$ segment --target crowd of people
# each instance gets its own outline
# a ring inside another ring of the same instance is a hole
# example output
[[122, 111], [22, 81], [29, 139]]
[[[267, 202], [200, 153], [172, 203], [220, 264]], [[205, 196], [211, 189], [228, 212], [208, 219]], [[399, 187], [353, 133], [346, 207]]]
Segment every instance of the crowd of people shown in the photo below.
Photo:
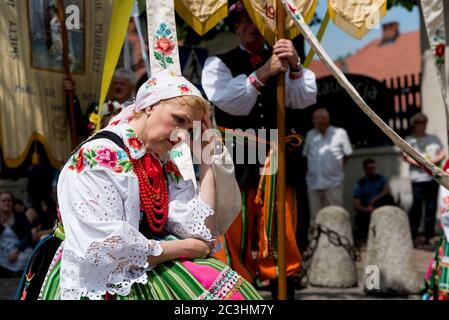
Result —
[[39, 241], [51, 234], [57, 219], [57, 209], [55, 201], [51, 198], [41, 200], [38, 207], [27, 207], [23, 200], [15, 198], [13, 194], [8, 191], [0, 192], [0, 274], [4, 276], [20, 274], [24, 269], [33, 249]]

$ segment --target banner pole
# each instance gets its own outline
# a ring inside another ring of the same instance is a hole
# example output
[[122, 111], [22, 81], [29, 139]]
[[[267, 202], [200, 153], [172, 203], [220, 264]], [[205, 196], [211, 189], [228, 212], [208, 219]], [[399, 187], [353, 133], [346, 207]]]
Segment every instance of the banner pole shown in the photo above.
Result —
[[[61, 30], [61, 34], [63, 50], [63, 59], [65, 75], [69, 81], [73, 81], [70, 69], [70, 64], [68, 42], [68, 37], [67, 28], [65, 22], [65, 9], [64, 5], [63, 0], [57, 0], [58, 13], [58, 17], [60, 24]], [[68, 97], [69, 103], [70, 122], [71, 136], [71, 141], [72, 149], [75, 149], [78, 143], [77, 142], [76, 126], [74, 104], [74, 90], [66, 90], [66, 97]]]
[[[277, 202], [277, 224], [278, 254], [278, 300], [287, 300], [286, 266], [285, 251], [285, 188], [286, 173], [285, 168], [285, 149], [286, 151], [285, 136], [285, 75], [283, 72], [278, 74], [277, 91], [277, 116], [278, 138], [278, 155], [277, 190], [276, 194]], [[277, 40], [285, 38], [285, 25], [286, 13], [282, 5], [280, 0], [277, 0]]]

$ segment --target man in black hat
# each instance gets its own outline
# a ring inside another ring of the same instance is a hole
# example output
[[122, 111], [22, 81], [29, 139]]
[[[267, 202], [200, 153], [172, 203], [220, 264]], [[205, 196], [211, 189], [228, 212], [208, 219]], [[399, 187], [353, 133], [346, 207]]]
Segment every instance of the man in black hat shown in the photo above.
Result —
[[[290, 110], [305, 108], [316, 103], [317, 88], [314, 73], [302, 67], [300, 59], [291, 40], [279, 39], [271, 49], [266, 44], [264, 38], [252, 21], [242, 3], [238, 2], [231, 7], [229, 17], [230, 26], [239, 38], [241, 44], [234, 49], [216, 57], [211, 57], [206, 60], [202, 75], [202, 86], [208, 98], [215, 106], [215, 119], [219, 127], [245, 130], [250, 129], [277, 129], [276, 93], [277, 75], [285, 71], [286, 85], [287, 134], [295, 133]], [[224, 237], [224, 249], [215, 256], [231, 265], [233, 269], [250, 281], [270, 279], [273, 290], [273, 297], [276, 297], [277, 262], [275, 248], [276, 239], [267, 239], [261, 235], [269, 228], [273, 229], [271, 234], [277, 234], [273, 226], [263, 217], [261, 208], [254, 203], [260, 178], [259, 169], [263, 162], [253, 165], [236, 163], [236, 177], [239, 182], [243, 195], [243, 210]], [[296, 194], [293, 182], [295, 178], [291, 167], [287, 171], [288, 181], [286, 191], [286, 256], [288, 283], [288, 296], [291, 300], [294, 296], [294, 280], [301, 270], [300, 256], [295, 236], [296, 224]], [[268, 243], [270, 254], [258, 249], [256, 261], [251, 257], [255, 242], [259, 248], [264, 245], [264, 241]], [[286, 165], [296, 156], [289, 152]]]

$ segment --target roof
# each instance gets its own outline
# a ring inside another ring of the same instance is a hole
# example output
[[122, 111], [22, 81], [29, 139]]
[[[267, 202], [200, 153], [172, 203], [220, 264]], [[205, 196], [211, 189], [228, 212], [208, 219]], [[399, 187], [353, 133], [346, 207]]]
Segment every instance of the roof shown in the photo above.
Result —
[[[380, 81], [406, 75], [419, 75], [421, 72], [421, 40], [419, 31], [415, 31], [401, 34], [392, 42], [382, 44], [380, 39], [374, 40], [362, 48], [352, 55], [343, 60], [336, 63], [339, 68], [342, 68], [345, 73], [358, 74], [371, 77]], [[317, 79], [327, 76], [331, 74], [321, 61], [317, 60], [313, 60], [309, 68], [315, 72]]]

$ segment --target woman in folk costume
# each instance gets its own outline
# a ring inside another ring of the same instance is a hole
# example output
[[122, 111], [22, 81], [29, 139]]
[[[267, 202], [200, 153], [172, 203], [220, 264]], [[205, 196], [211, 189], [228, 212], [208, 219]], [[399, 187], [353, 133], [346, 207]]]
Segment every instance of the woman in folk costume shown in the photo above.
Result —
[[[135, 103], [122, 111], [109, 125], [75, 151], [62, 170], [58, 184], [58, 195], [62, 227], [57, 228], [54, 237], [63, 238], [45, 271], [41, 269], [39, 261], [49, 260], [46, 254], [38, 251], [31, 260], [17, 294], [23, 299], [107, 299], [132, 300], [155, 299], [260, 299], [259, 295], [249, 283], [223, 263], [208, 256], [217, 245], [215, 238], [226, 231], [238, 212], [240, 203], [227, 213], [222, 199], [216, 198], [216, 188], [235, 185], [233, 167], [220, 165], [218, 160], [229, 157], [225, 149], [221, 155], [209, 154], [210, 159], [201, 163], [201, 173], [198, 187], [190, 180], [184, 180], [176, 166], [168, 157], [169, 151], [182, 140], [180, 130], [191, 130], [194, 121], [202, 121], [203, 132], [209, 125], [207, 103], [196, 88], [184, 78], [164, 69], [146, 82], [139, 90]], [[202, 145], [203, 151], [207, 149], [208, 143]]]
[[[437, 247], [433, 258], [428, 268], [424, 282], [421, 288], [422, 300], [449, 300], [449, 219], [449, 190], [442, 186], [439, 186], [439, 197], [440, 219], [443, 231], [437, 244]], [[449, 160], [445, 163], [444, 168], [445, 172], [449, 173]]]

